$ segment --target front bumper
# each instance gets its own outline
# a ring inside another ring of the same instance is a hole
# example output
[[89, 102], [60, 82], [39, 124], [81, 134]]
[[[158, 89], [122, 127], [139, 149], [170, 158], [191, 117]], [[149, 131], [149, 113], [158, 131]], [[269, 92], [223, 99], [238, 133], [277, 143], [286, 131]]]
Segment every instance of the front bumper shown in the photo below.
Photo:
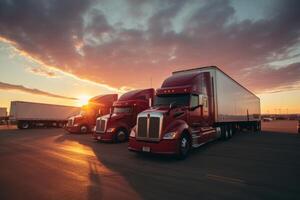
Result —
[[94, 132], [93, 134], [93, 138], [98, 141], [112, 141], [113, 139], [113, 133], [106, 133], [108, 132], [100, 133]]
[[130, 137], [129, 141], [128, 150], [132, 151], [141, 152], [146, 152], [142, 150], [144, 149], [142, 148], [146, 147], [149, 149], [149, 153], [162, 154], [177, 154], [178, 152], [178, 140], [162, 140], [158, 142], [152, 142], [137, 140], [136, 138]]
[[79, 133], [80, 131], [80, 127], [78, 126], [66, 126], [68, 127], [64, 127], [66, 128], [64, 129], [70, 133]]

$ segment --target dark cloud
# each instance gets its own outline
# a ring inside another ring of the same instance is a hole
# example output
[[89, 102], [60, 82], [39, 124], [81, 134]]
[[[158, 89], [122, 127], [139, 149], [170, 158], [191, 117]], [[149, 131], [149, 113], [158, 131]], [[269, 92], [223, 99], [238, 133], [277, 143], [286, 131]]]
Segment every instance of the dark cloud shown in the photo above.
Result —
[[28, 88], [22, 85], [17, 85], [1, 82], [0, 83], [0, 89], [3, 90], [16, 90], [28, 93], [37, 95], [41, 95], [51, 97], [64, 99], [73, 100], [77, 100], [77, 98], [67, 97], [59, 95], [58, 95], [51, 93], [36, 89]]
[[[0, 36], [15, 42], [18, 49], [24, 51], [48, 65], [52, 65], [77, 76], [116, 87], [126, 86], [137, 87], [148, 87], [151, 76], [155, 86], [159, 86], [163, 79], [174, 70], [206, 65], [217, 65], [244, 84], [257, 91], [267, 90], [294, 83], [284, 76], [277, 77], [277, 70], [268, 67], [269, 76], [264, 77], [264, 81], [256, 81], [256, 70], [265, 74], [265, 66], [271, 61], [276, 61], [289, 58], [292, 48], [299, 42], [300, 28], [300, 1], [295, 0], [279, 1], [274, 1], [274, 5], [265, 18], [253, 21], [249, 20], [240, 21], [235, 19], [235, 10], [228, 0], [196, 1], [169, 0], [165, 1], [143, 1], [127, 0], [128, 11], [118, 23], [110, 23], [109, 18], [118, 14], [119, 10], [110, 10], [108, 13], [104, 4], [116, 2], [109, 1], [97, 2], [83, 0], [49, 1], [21, 0], [0, 1]], [[144, 27], [127, 27], [124, 22], [134, 20], [139, 23], [138, 17], [142, 20], [144, 7], [152, 11], [150, 16], [145, 19]], [[282, 66], [284, 70], [292, 70], [292, 66]], [[271, 80], [276, 76], [276, 81]]]
[[[268, 92], [277, 92], [285, 90], [295, 90], [293, 89], [299, 90], [300, 88], [300, 62], [296, 63], [294, 63], [281, 68], [276, 69], [276, 68], [268, 66], [254, 69], [246, 76], [249, 80], [249, 87], [252, 87], [257, 89], [261, 91], [272, 88], [273, 89]], [[250, 81], [252, 80], [256, 80], [254, 81]], [[282, 80], [285, 79], [285, 81]]]

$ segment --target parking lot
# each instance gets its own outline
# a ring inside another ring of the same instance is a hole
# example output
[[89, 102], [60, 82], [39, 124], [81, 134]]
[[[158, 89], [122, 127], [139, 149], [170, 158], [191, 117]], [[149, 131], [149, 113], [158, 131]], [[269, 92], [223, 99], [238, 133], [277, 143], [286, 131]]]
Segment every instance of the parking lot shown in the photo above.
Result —
[[0, 199], [201, 199], [300, 199], [300, 135], [293, 133], [289, 133], [264, 131], [260, 133], [245, 132], [236, 134], [230, 141], [216, 141], [193, 151], [187, 160], [179, 161], [171, 157], [144, 155], [137, 155], [127, 150], [127, 143], [117, 144], [98, 143], [92, 140], [90, 135], [67, 134], [63, 129], [41, 129], [23, 130], [0, 128]]

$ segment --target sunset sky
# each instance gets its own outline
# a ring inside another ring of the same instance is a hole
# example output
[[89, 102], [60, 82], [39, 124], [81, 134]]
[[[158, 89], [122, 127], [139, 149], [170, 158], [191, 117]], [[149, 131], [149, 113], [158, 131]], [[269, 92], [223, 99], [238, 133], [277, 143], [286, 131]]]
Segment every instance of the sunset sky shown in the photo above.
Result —
[[0, 0], [0, 107], [9, 107], [10, 101], [19, 100], [80, 106], [80, 99], [106, 93], [122, 93], [130, 89], [151, 87], [158, 88], [164, 79], [175, 70], [211, 65], [216, 65], [261, 98], [261, 113], [300, 113], [300, 1], [296, 0], [211, 0], [207, 1], [193, 0], [151, 0], [147, 1], [139, 0], [31, 0]]

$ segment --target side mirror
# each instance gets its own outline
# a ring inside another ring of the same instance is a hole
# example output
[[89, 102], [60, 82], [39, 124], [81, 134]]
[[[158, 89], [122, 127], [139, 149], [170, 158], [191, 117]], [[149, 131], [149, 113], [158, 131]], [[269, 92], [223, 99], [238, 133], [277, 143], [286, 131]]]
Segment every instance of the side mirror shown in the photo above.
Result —
[[178, 104], [176, 102], [172, 102], [169, 106], [169, 108], [170, 110], [178, 107]]
[[201, 106], [202, 105], [196, 105], [198, 106], [190, 107], [190, 110], [193, 111]]
[[203, 106], [204, 104], [204, 95], [200, 94], [199, 97], [199, 106]]
[[199, 94], [201, 95], [195, 96], [192, 98], [197, 98], [197, 102], [193, 101], [192, 105], [193, 104], [195, 104], [190, 106], [192, 107], [188, 108], [192, 111], [204, 105], [205, 97], [203, 94]]
[[152, 105], [152, 98], [149, 98], [149, 107], [153, 106]]
[[175, 102], [171, 102], [173, 103], [170, 103], [169, 108], [167, 114], [168, 115], [172, 109], [179, 107], [177, 106], [179, 105]]

